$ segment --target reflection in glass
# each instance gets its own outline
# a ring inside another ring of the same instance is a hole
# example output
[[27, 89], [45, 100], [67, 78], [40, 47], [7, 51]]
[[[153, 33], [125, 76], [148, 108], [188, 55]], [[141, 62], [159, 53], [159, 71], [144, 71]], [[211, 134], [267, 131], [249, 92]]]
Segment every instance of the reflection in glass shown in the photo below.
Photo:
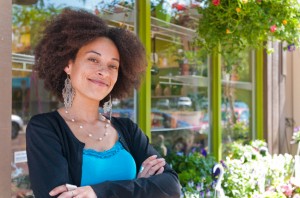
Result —
[[[208, 113], [208, 54], [202, 49], [197, 48], [193, 43], [193, 39], [196, 35], [194, 26], [197, 15], [187, 4], [184, 10], [178, 9], [174, 3], [171, 15], [174, 14], [174, 18], [169, 21], [165, 20], [161, 20], [155, 17], [151, 18], [152, 34], [152, 67], [156, 70], [152, 72], [151, 91], [152, 89], [151, 107], [151, 125], [152, 143], [157, 150], [162, 150], [162, 154], [165, 155], [165, 147], [167, 150], [167, 154], [174, 152], [182, 154], [187, 154], [195, 150], [199, 151], [203, 148], [209, 150], [208, 145], [209, 128], [208, 125], [208, 116], [204, 116]], [[195, 15], [194, 20], [191, 15]]]
[[222, 86], [222, 99], [221, 112], [222, 122], [221, 120], [222, 128], [223, 156], [226, 156], [227, 145], [233, 143], [231, 142], [248, 143], [252, 138], [251, 128], [253, 99], [252, 86], [252, 74], [254, 62], [253, 60], [254, 58], [252, 52], [246, 51], [234, 52], [225, 54], [222, 57], [222, 69], [223, 75]]

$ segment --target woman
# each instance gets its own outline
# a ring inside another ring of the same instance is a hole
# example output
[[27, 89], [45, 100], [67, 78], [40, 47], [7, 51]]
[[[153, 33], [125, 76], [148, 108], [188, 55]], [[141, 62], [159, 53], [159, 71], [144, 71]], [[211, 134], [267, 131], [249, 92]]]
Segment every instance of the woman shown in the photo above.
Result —
[[45, 29], [43, 37], [35, 49], [35, 70], [44, 82], [46, 88], [64, 102], [64, 106], [55, 111], [33, 116], [27, 126], [26, 134], [28, 163], [31, 186], [36, 197], [41, 198], [53, 196], [62, 198], [77, 197], [93, 198], [98, 197], [180, 197], [180, 187], [176, 173], [169, 166], [158, 154], [149, 143], [148, 139], [131, 120], [123, 118], [116, 118], [99, 114], [99, 104], [104, 106], [104, 111], [111, 111], [111, 98], [123, 98], [135, 87], [139, 86], [141, 75], [145, 71], [146, 64], [145, 51], [138, 38], [130, 32], [123, 29], [109, 27], [99, 17], [82, 10], [65, 9], [62, 13], [53, 19]]

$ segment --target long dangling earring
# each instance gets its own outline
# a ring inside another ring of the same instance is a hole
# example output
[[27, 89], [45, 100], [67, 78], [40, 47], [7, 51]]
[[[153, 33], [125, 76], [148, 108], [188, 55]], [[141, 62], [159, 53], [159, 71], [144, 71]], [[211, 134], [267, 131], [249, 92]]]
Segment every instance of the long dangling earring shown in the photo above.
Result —
[[72, 105], [73, 100], [75, 95], [75, 91], [72, 87], [71, 81], [69, 75], [67, 75], [67, 77], [65, 81], [63, 91], [62, 89], [62, 94], [64, 101], [64, 105], [66, 109], [70, 108]]
[[108, 101], [104, 103], [103, 108], [104, 113], [110, 112], [109, 113], [109, 120], [111, 120], [112, 110], [112, 106], [111, 95], [109, 95], [109, 100]]

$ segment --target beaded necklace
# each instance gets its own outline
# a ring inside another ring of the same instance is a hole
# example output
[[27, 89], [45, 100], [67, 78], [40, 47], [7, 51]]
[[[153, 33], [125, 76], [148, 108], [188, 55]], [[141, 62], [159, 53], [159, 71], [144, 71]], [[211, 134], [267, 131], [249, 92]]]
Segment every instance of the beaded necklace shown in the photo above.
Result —
[[[95, 138], [92, 133], [87, 133], [87, 136], [90, 138], [98, 141], [102, 141], [105, 137], [109, 135], [109, 132], [107, 132], [107, 128], [111, 126], [111, 121], [104, 116], [100, 113], [99, 114], [99, 120], [105, 123], [104, 130], [105, 128], [105, 131], [102, 137], [99, 137]], [[65, 108], [65, 112], [68, 116], [68, 117], [71, 121], [73, 123], [76, 125], [78, 124], [74, 118], [74, 116], [72, 119], [72, 117], [68, 110], [66, 109]], [[84, 126], [81, 124], [79, 124], [79, 128], [82, 132], [84, 130]]]

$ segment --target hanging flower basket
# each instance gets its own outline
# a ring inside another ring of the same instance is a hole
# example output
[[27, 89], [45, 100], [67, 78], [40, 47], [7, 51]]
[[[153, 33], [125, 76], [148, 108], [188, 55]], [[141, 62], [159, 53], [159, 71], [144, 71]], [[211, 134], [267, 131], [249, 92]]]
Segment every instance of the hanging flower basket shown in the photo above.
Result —
[[300, 46], [300, 3], [296, 0], [205, 0], [203, 6], [198, 10], [201, 16], [199, 20], [198, 33], [199, 37], [198, 44], [205, 47], [210, 50], [220, 44], [222, 46], [227, 46], [229, 50], [234, 49], [257, 48], [262, 46], [265, 41], [276, 40], [285, 41], [285, 49], [293, 49]]

